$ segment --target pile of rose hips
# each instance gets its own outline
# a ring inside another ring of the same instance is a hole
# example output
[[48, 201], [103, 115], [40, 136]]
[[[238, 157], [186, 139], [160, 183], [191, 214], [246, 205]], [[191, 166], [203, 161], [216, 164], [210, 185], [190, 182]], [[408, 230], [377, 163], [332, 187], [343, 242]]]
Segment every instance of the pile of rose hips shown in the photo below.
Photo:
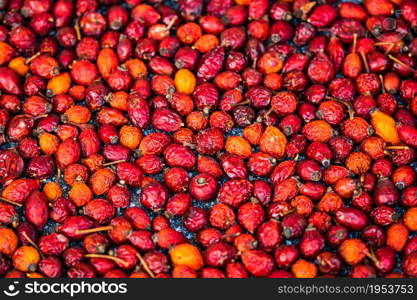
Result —
[[233, 277], [417, 277], [417, 175], [415, 167], [417, 139], [417, 0], [365, 0], [361, 3], [300, 0], [180, 0], [168, 3], [162, 0], [4, 0], [0, 2], [0, 185], [0, 277]]

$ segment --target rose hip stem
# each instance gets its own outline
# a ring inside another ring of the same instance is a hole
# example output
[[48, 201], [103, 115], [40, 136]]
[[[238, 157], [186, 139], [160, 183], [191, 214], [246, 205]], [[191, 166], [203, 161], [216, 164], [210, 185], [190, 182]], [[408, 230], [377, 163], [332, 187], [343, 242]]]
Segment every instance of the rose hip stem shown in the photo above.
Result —
[[126, 267], [128, 266], [128, 263], [125, 261], [117, 257], [111, 255], [99, 254], [85, 254], [84, 257], [89, 258], [102, 258], [112, 260], [115, 262], [119, 263]]
[[35, 120], [36, 120], [47, 117], [49, 115], [47, 114], [42, 114], [44, 115], [40, 115], [33, 118]]
[[151, 278], [155, 278], [155, 277], [154, 273], [150, 270], [146, 262], [143, 258], [141, 254], [138, 252], [137, 251], [136, 255], [140, 262], [140, 263]]
[[[298, 12], [297, 12], [300, 18], [301, 17], [304, 21], [307, 15], [313, 8], [316, 4], [315, 0], [310, 2], [308, 2], [300, 8]], [[301, 12], [301, 16], [300, 14]]]
[[27, 65], [31, 63], [34, 59], [41, 55], [41, 54], [42, 53], [38, 52], [36, 53], [32, 56], [29, 58], [25, 60], [25, 64]]
[[379, 43], [375, 43], [374, 46], [378, 46], [389, 45], [389, 46], [385, 52], [384, 54], [386, 55], [389, 54], [395, 45], [395, 43], [391, 42], [377, 42]]
[[225, 234], [223, 235], [223, 239], [233, 238], [237, 237], [241, 235], [241, 233], [236, 233], [232, 234]]
[[250, 104], [250, 100], [249, 99], [245, 99], [245, 100], [238, 102], [234, 104], [234, 107], [242, 105]]
[[177, 21], [178, 17], [175, 15], [170, 21], [166, 27], [167, 32], [168, 31], [172, 28], [176, 21]]
[[396, 146], [388, 146], [384, 148], [387, 150], [409, 150], [410, 148], [410, 147], [403, 145], [400, 145]]
[[264, 114], [263, 118], [266, 119], [269, 115], [270, 114], [273, 112], [273, 108], [272, 107]]
[[391, 45], [394, 44], [395, 46], [395, 43], [391, 42], [378, 42], [373, 44], [375, 46]]
[[56, 178], [55, 182], [58, 183], [59, 183], [59, 182], [61, 175], [61, 169], [58, 167]]
[[22, 234], [25, 239], [37, 250], [42, 258], [46, 258], [45, 257], [42, 252], [39, 248], [37, 244], [29, 237], [25, 231], [22, 231]]
[[328, 96], [326, 96], [326, 99], [333, 100], [339, 102], [347, 107], [349, 116], [349, 120], [350, 119], [352, 120], [354, 117], [354, 111], [351, 104], [348, 102], [334, 97]]
[[354, 33], [353, 40], [353, 46], [352, 53], [356, 53], [357, 41], [357, 35], [358, 37], [357, 33]]
[[125, 160], [117, 160], [115, 161], [102, 164], [103, 167], [109, 166], [120, 163], [125, 162], [127, 161]]
[[363, 253], [365, 254], [364, 255], [368, 257], [370, 260], [374, 262], [374, 264], [377, 264], [375, 265], [379, 264], [379, 262], [377, 258], [372, 254], [367, 251]]
[[384, 79], [382, 74], [380, 74], [379, 77], [381, 84], [381, 88], [382, 94], [385, 94], [386, 93], [384, 83]]
[[74, 25], [74, 27], [76, 34], [77, 40], [81, 40], [82, 36], [81, 38], [81, 32], [79, 24], [79, 20], [77, 18]]
[[79, 235], [93, 233], [103, 231], [109, 231], [114, 229], [114, 227], [112, 226], [102, 226], [100, 227], [92, 228], [88, 229], [78, 230], [75, 231], [75, 234]]
[[20, 207], [24, 206], [22, 204], [11, 200], [5, 199], [7, 198], [0, 197], [0, 201], [2, 201], [16, 206]]
[[[294, 209], [289, 209], [289, 210], [280, 214], [280, 217], [283, 217], [289, 214], [296, 212], [296, 208], [292, 208]], [[279, 220], [273, 219], [271, 219], [277, 221]]]
[[391, 55], [388, 55], [388, 57], [396, 63], [411, 71], [412, 72], [416, 72], [416, 70], [412, 68], [412, 67], [406, 64], [395, 57]]
[[254, 68], [255, 69], [257, 65], [258, 58], [256, 56], [253, 60], [252, 68]]
[[183, 146], [185, 146], [191, 149], [196, 149], [197, 145], [192, 143], [184, 142], [183, 144], [182, 142]]

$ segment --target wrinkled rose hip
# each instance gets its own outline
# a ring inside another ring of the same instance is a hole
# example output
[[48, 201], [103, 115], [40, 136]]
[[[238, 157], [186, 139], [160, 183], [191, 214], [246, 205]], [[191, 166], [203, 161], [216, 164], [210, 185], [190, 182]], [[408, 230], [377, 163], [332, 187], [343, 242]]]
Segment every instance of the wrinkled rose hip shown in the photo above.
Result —
[[417, 195], [415, 163], [417, 142], [417, 86], [416, 75], [417, 41], [411, 34], [417, 25], [417, 5], [415, 1], [364, 0], [360, 3], [333, 1], [319, 3], [297, 0], [291, 2], [259, 0], [179, 0], [177, 5], [155, 1], [38, 0], [0, 2], [4, 20], [0, 28], [0, 277], [141, 278], [236, 278], [259, 277], [281, 278], [342, 277], [417, 277]]

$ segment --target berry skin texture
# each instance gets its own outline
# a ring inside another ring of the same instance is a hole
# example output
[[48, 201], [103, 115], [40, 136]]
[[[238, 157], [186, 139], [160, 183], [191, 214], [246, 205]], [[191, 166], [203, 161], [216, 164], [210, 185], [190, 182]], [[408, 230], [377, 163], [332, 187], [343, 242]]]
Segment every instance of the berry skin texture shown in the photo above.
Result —
[[260, 277], [264, 277], [268, 275], [271, 271], [273, 267], [273, 260], [271, 256], [265, 252], [258, 250], [250, 250], [244, 252], [242, 256], [242, 261], [245, 267], [253, 276]]
[[317, 268], [314, 264], [303, 259], [299, 259], [292, 265], [291, 270], [295, 275], [296, 278], [313, 278], [317, 276]]
[[356, 265], [362, 261], [365, 257], [366, 253], [368, 253], [368, 250], [366, 246], [361, 240], [357, 239], [347, 239], [341, 244], [339, 248], [339, 252], [340, 254], [349, 265]]
[[286, 143], [287, 145], [287, 140], [284, 134], [277, 128], [273, 126], [268, 126], [265, 130], [262, 135], [259, 142], [261, 151], [271, 155], [277, 158], [281, 158], [284, 154]]
[[174, 265], [188, 267], [194, 270], [199, 270], [203, 265], [203, 258], [200, 252], [196, 247], [192, 245], [187, 243], [183, 243], [175, 246], [170, 250], [170, 257]]
[[1, 0], [0, 55], [0, 278], [334, 278], [402, 278], [417, 277], [417, 186], [416, 182], [417, 132], [417, 38], [413, 34], [417, 27], [417, 4], [415, 0], [312, 1], [224, 0], [100, 0]]

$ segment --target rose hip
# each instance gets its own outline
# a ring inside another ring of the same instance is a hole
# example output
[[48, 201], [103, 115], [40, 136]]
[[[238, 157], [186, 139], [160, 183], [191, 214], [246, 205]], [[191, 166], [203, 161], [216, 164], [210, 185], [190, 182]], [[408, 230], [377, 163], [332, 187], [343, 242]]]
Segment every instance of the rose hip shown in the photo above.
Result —
[[417, 93], [416, 69], [417, 40], [408, 33], [417, 27], [417, 6], [414, 0], [366, 0], [361, 3], [331, 1], [317, 3], [304, 0], [271, 3], [266, 0], [181, 0], [175, 5], [158, 0], [97, 1], [89, 0], [70, 1], [0, 0], [3, 22], [0, 29], [0, 180], [2, 187], [0, 202], [0, 277], [143, 278], [231, 278], [264, 277], [277, 278], [350, 277], [355, 278], [416, 276], [416, 240], [412, 235], [417, 229], [417, 188], [415, 184]]

